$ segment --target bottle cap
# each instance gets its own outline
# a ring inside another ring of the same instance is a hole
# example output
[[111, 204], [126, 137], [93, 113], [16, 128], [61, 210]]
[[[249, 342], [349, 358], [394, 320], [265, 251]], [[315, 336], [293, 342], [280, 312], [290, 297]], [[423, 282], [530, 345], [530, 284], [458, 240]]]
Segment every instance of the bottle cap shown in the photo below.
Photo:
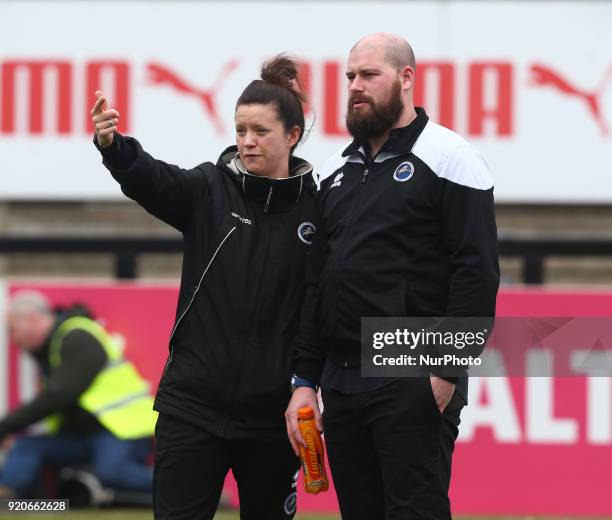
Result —
[[298, 409], [298, 418], [301, 419], [309, 419], [314, 417], [314, 413], [312, 409], [313, 408], [306, 406], [308, 407], [302, 407]]

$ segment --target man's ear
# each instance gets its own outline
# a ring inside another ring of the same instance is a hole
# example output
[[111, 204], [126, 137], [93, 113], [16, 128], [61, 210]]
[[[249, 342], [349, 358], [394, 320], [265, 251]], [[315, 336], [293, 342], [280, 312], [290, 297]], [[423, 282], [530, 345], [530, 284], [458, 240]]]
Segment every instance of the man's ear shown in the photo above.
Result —
[[413, 87], [415, 79], [415, 72], [413, 68], [409, 66], [405, 66], [400, 72], [400, 78], [402, 85], [403, 90], [408, 90]]

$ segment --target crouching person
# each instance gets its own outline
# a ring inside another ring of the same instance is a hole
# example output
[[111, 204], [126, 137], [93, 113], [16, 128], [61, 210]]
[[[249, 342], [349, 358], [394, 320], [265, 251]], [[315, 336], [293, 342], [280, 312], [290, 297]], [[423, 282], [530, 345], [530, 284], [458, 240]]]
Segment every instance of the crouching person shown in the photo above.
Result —
[[21, 406], [0, 420], [0, 442], [10, 434], [45, 419], [49, 433], [42, 435], [27, 435], [20, 437], [12, 444], [0, 473], [0, 498], [26, 497], [38, 486], [42, 466], [59, 467], [78, 464], [91, 464], [94, 473], [104, 486], [133, 491], [151, 491], [153, 473], [146, 460], [151, 450], [156, 414], [152, 409], [153, 400], [149, 392], [149, 384], [140, 377], [134, 366], [123, 358], [119, 346], [102, 326], [88, 317], [54, 311], [40, 292], [22, 291], [14, 295], [9, 303], [8, 316], [9, 335], [13, 344], [29, 353], [38, 364], [42, 378], [41, 392], [31, 401]]

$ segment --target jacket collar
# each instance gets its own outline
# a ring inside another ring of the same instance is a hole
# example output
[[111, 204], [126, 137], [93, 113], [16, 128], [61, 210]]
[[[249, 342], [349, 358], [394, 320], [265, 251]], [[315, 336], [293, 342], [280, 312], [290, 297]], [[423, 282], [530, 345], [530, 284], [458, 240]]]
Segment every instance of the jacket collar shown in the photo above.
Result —
[[300, 158], [292, 156], [290, 160], [290, 176], [285, 179], [273, 179], [252, 174], [248, 172], [241, 161], [236, 146], [229, 146], [221, 155], [217, 164], [218, 167], [231, 174], [234, 181], [240, 184], [240, 189], [247, 198], [263, 205], [264, 212], [277, 212], [290, 210], [295, 204], [299, 203], [306, 190], [316, 191], [316, 186], [312, 174], [313, 168], [311, 164]]
[[[415, 107], [417, 117], [408, 125], [404, 127], [391, 129], [388, 139], [381, 148], [375, 159], [376, 162], [382, 162], [381, 160], [390, 155], [394, 156], [406, 154], [411, 151], [416, 141], [426, 125], [429, 119], [425, 111], [422, 107]], [[369, 157], [369, 147], [368, 143], [362, 143], [354, 139], [346, 149], [342, 152], [343, 157], [356, 155], [361, 156], [364, 161]]]

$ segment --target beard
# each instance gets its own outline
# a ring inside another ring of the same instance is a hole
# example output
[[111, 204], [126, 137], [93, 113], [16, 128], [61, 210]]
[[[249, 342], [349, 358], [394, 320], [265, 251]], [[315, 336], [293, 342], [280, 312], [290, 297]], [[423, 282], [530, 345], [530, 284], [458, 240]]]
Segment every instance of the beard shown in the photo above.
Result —
[[[383, 102], [378, 103], [374, 103], [373, 99], [367, 96], [357, 94], [349, 97], [347, 108], [346, 122], [346, 126], [349, 132], [358, 142], [365, 143], [371, 138], [379, 137], [390, 130], [398, 121], [404, 108], [403, 102], [401, 98], [401, 84], [398, 80], [392, 88], [388, 99]], [[353, 109], [353, 104], [360, 101], [368, 103], [370, 110], [366, 112]]]

